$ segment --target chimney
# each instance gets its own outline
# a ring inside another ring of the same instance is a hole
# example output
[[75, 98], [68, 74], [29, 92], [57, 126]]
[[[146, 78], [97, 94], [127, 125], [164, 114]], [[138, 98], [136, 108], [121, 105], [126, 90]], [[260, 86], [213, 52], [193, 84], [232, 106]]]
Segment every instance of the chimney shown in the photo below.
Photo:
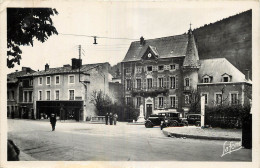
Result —
[[72, 58], [72, 69], [77, 69], [81, 67], [82, 63], [82, 59], [80, 59]]
[[22, 67], [22, 71], [28, 73], [32, 72], [31, 71], [31, 68], [27, 67]]
[[14, 70], [17, 72], [18, 72], [18, 70]]
[[49, 65], [47, 63], [45, 66], [45, 71], [48, 71], [49, 69]]
[[145, 44], [145, 40], [144, 40], [143, 36], [141, 36], [140, 41], [140, 45], [144, 45]]

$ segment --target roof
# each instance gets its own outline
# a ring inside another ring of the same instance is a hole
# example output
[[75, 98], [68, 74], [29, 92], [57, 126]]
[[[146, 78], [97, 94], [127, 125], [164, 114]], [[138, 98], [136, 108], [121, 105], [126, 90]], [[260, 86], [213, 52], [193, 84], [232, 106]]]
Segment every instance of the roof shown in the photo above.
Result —
[[146, 51], [149, 46], [150, 46], [151, 50], [160, 56], [159, 57], [159, 58], [163, 58], [176, 57], [185, 56], [188, 42], [188, 35], [186, 34], [182, 34], [184, 35], [180, 35], [165, 37], [160, 38], [145, 40], [145, 45], [141, 45], [139, 41], [132, 42], [127, 52], [125, 57], [122, 62], [137, 61], [141, 60], [141, 58]]
[[[36, 71], [36, 72], [31, 74], [27, 74], [20, 77], [35, 76], [43, 76], [59, 74], [70, 74], [77, 73], [79, 72], [78, 68], [76, 69], [72, 69], [72, 66], [68, 65], [66, 65], [66, 66], [54, 68], [48, 68], [50, 69], [46, 71], [44, 70], [40, 71]], [[106, 62], [104, 63], [88, 64], [86, 64], [82, 65], [80, 71], [83, 73], [85, 73], [94, 68], [98, 68], [100, 66], [104, 66], [106, 64], [110, 64]]]
[[[25, 71], [18, 71], [16, 72], [12, 72], [14, 73], [7, 74], [7, 83], [14, 83], [18, 82], [18, 78], [16, 78], [27, 74], [32, 74]], [[31, 70], [32, 73], [36, 71]]]
[[221, 82], [222, 76], [225, 73], [232, 76], [232, 81], [230, 82], [247, 82], [246, 78], [245, 80], [245, 75], [241, 72], [234, 66], [225, 58], [215, 58], [211, 59], [203, 59], [199, 61], [201, 65], [200, 64], [200, 68], [198, 72], [199, 77], [199, 81], [201, 82], [205, 74], [209, 75], [213, 77], [211, 83], [216, 83]]
[[186, 54], [183, 64], [183, 67], [199, 67], [198, 59], [199, 60], [198, 52], [194, 38], [194, 37], [191, 30], [189, 30], [188, 37], [188, 42]]

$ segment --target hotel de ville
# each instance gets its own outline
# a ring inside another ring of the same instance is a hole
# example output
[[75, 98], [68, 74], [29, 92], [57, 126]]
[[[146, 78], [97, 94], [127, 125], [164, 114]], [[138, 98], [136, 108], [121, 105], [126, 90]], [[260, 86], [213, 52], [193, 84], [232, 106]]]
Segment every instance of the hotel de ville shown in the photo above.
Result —
[[190, 110], [192, 93], [197, 92], [201, 96], [205, 96], [205, 105], [211, 107], [221, 104], [224, 100], [230, 104], [242, 104], [249, 103], [250, 99], [247, 95], [246, 91], [252, 89], [251, 81], [241, 72], [225, 58], [200, 59], [196, 42], [191, 28], [187, 33], [180, 35], [145, 40], [142, 36], [139, 41], [132, 42], [125, 57], [121, 63], [122, 80], [124, 97], [126, 104], [133, 104], [138, 109], [142, 106], [146, 119], [151, 114], [164, 110], [181, 112], [184, 118]]

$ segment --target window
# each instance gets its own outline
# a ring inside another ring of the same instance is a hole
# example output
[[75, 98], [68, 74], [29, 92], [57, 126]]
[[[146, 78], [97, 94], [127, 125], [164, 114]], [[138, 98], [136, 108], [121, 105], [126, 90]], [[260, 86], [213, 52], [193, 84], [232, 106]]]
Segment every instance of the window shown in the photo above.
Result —
[[14, 100], [15, 99], [15, 95], [14, 91], [11, 91], [12, 99]]
[[33, 86], [33, 79], [30, 79], [29, 82], [29, 86]]
[[159, 107], [162, 108], [163, 106], [163, 97], [159, 97]]
[[205, 96], [205, 105], [209, 104], [208, 103], [208, 93], [202, 93], [201, 96]]
[[9, 101], [10, 96], [9, 98], [9, 92], [7, 92], [7, 98]]
[[141, 79], [136, 79], [137, 87], [137, 89], [141, 89]]
[[207, 77], [203, 79], [203, 83], [209, 83], [209, 78]]
[[147, 80], [147, 88], [150, 89], [152, 88], [152, 80], [153, 79], [149, 78]]
[[176, 77], [170, 77], [170, 88], [171, 88], [175, 89], [176, 87]]
[[147, 66], [147, 71], [152, 71], [152, 66]]
[[170, 103], [171, 107], [176, 108], [178, 107], [177, 98], [176, 96], [171, 96], [170, 99]]
[[185, 104], [190, 104], [190, 96], [189, 95], [185, 95]]
[[73, 75], [69, 75], [69, 84], [74, 84], [75, 82], [75, 76]]
[[131, 81], [132, 80], [128, 79], [126, 81], [126, 89], [129, 90], [130, 90], [131, 86]]
[[29, 92], [29, 102], [32, 102], [33, 97], [32, 93], [34, 92], [30, 91]]
[[231, 101], [232, 106], [233, 105], [238, 104], [238, 93], [231, 93], [230, 95]]
[[59, 100], [59, 90], [56, 90], [55, 93], [55, 100]]
[[50, 91], [46, 91], [46, 100], [50, 100]]
[[222, 94], [220, 93], [216, 93], [215, 96], [215, 100], [216, 104], [221, 104], [222, 102]]
[[44, 78], [41, 77], [37, 79], [39, 80], [38, 81], [39, 85], [42, 85], [42, 79]]
[[60, 76], [55, 76], [55, 84], [58, 85], [60, 84]]
[[130, 97], [126, 97], [126, 104], [129, 105], [131, 100]]
[[190, 79], [189, 78], [185, 78], [184, 86], [190, 86]]
[[136, 99], [136, 103], [138, 109], [139, 108], [141, 104], [141, 97], [137, 97]]
[[69, 100], [74, 100], [74, 90], [69, 90]]
[[136, 69], [136, 73], [142, 73], [142, 67], [137, 67]]
[[223, 82], [229, 82], [229, 77], [223, 77]]
[[39, 93], [38, 96], [38, 100], [42, 100], [42, 91], [37, 92]]
[[176, 68], [177, 67], [173, 64], [174, 65], [170, 65], [170, 70], [175, 70]]
[[164, 82], [163, 78], [158, 78], [159, 83], [158, 84], [159, 87], [163, 87]]
[[125, 68], [125, 72], [128, 73], [130, 73], [130, 68]]
[[161, 71], [165, 70], [164, 69], [164, 67], [165, 66], [162, 65], [158, 66], [158, 70]]
[[49, 76], [47, 76], [46, 79], [46, 85], [50, 85], [51, 81], [51, 77]]
[[27, 102], [28, 98], [27, 91], [24, 91], [23, 94], [23, 102]]

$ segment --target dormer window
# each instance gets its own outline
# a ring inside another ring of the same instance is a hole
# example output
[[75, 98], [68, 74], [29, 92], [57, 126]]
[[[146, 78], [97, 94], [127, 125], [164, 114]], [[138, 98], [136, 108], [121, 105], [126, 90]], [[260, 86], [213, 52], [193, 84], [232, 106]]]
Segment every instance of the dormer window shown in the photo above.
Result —
[[203, 81], [203, 83], [209, 83], [209, 78], [204, 78]]
[[185, 78], [184, 85], [185, 86], [190, 86], [190, 79], [189, 78]]
[[152, 71], [152, 66], [147, 66], [147, 71]]
[[231, 82], [231, 80], [232, 76], [228, 74], [227, 75], [226, 73], [222, 75], [222, 82]]
[[211, 83], [213, 77], [207, 74], [206, 74], [202, 76], [202, 82], [205, 83]]

